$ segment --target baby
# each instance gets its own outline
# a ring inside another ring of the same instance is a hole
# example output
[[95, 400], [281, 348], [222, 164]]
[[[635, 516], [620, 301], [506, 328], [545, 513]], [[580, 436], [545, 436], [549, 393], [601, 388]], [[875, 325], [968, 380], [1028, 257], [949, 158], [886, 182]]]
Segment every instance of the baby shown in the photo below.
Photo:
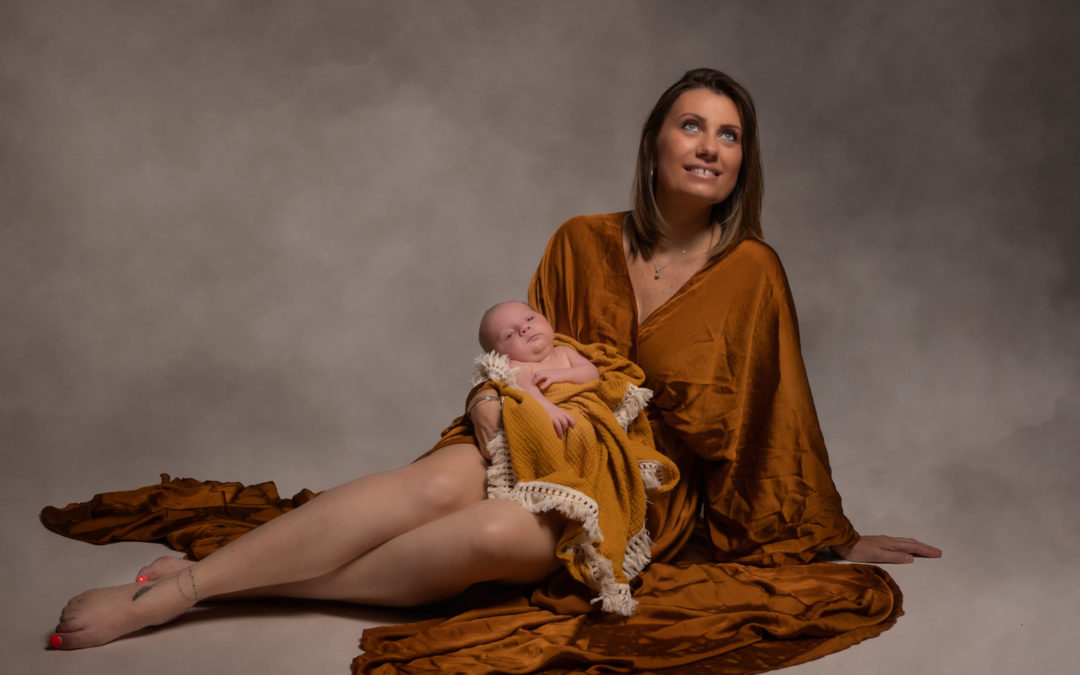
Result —
[[[596, 591], [601, 610], [630, 616], [635, 606], [628, 583], [649, 563], [651, 541], [644, 526], [648, 495], [670, 490], [679, 478], [676, 464], [655, 449], [650, 425], [644, 410], [652, 392], [642, 387], [644, 372], [607, 344], [580, 344], [565, 336], [557, 336], [544, 316], [523, 302], [503, 302], [486, 311], [479, 328], [480, 343], [487, 353], [477, 359], [473, 383], [485, 382], [502, 396], [501, 427], [486, 444], [488, 497], [514, 501], [532, 513], [559, 512], [566, 520], [556, 546], [556, 555], [573, 577]], [[548, 431], [544, 414], [532, 402], [538, 402], [554, 426], [555, 434]], [[543, 390], [562, 406], [547, 399]]]
[[516, 377], [519, 388], [540, 403], [551, 418], [556, 434], [561, 438], [568, 428], [575, 425], [572, 416], [545, 398], [541, 391], [553, 383], [560, 382], [583, 384], [599, 378], [599, 370], [588, 360], [571, 347], [553, 345], [554, 330], [544, 316], [523, 302], [509, 301], [495, 305], [484, 314], [479, 327], [479, 341], [485, 351], [494, 351], [509, 358], [511, 367], [518, 369]]

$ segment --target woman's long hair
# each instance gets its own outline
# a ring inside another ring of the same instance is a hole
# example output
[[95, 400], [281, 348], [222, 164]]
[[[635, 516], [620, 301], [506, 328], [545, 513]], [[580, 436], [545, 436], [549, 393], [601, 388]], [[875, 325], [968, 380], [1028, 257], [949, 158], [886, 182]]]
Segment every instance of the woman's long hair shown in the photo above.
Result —
[[649, 260], [663, 230], [663, 219], [656, 202], [655, 182], [656, 140], [661, 127], [675, 101], [686, 91], [703, 88], [733, 99], [740, 117], [742, 129], [741, 139], [743, 155], [736, 183], [731, 194], [724, 201], [712, 206], [712, 222], [720, 231], [719, 239], [709, 252], [709, 259], [722, 257], [744, 239], [762, 239], [761, 214], [763, 195], [763, 173], [755, 108], [749, 92], [729, 75], [713, 69], [701, 68], [688, 71], [661, 95], [643, 126], [639, 145], [628, 230], [630, 254]]

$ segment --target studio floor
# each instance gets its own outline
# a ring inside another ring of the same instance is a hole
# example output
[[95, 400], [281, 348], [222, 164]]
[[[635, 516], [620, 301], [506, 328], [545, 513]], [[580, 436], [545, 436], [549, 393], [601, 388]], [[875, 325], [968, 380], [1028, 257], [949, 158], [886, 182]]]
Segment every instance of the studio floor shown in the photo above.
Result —
[[[37, 520], [39, 504], [32, 493], [18, 488], [26, 483], [8, 475], [3, 504], [4, 541], [20, 543], [9, 549], [3, 560], [7, 610], [3, 615], [2, 636], [5, 672], [92, 675], [145, 672], [167, 675], [192, 673], [344, 673], [359, 651], [358, 640], [363, 629], [424, 616], [423, 611], [386, 610], [320, 602], [276, 601], [224, 603], [198, 609], [167, 627], [151, 629], [96, 649], [66, 652], [45, 649], [49, 634], [66, 599], [88, 587], [129, 582], [140, 565], [170, 551], [160, 544], [126, 543], [96, 546], [62, 538], [44, 529]], [[1080, 608], [1064, 599], [1075, 596], [1080, 577], [1075, 568], [1056, 578], [1026, 566], [988, 563], [982, 551], [955, 540], [939, 543], [947, 550], [944, 558], [888, 567], [905, 594], [905, 614], [891, 631], [841, 652], [785, 671], [799, 674], [876, 673], [1071, 673], [1078, 653], [1070, 636], [1080, 621]]]

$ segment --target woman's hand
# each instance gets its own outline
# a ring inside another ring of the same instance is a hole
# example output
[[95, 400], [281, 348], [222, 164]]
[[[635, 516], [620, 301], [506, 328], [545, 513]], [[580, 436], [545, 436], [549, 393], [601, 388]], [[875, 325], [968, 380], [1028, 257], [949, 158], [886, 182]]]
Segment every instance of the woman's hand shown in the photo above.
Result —
[[[469, 416], [473, 426], [478, 449], [483, 457], [488, 461], [492, 460], [487, 445], [501, 426], [501, 414], [502, 404], [497, 400], [489, 400], [476, 401], [469, 410]], [[495, 395], [493, 390], [483, 390], [477, 395]]]
[[934, 558], [941, 557], [942, 553], [940, 549], [910, 538], [902, 538], [879, 535], [861, 536], [856, 542], [849, 546], [832, 546], [833, 551], [840, 558], [854, 562], [881, 563], [912, 563], [915, 556]]

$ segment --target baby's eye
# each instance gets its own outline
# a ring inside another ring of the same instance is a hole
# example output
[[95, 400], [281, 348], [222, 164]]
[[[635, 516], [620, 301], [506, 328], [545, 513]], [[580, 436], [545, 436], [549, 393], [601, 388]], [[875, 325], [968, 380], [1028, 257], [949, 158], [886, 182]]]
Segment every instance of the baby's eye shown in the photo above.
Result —
[[514, 333], [513, 331], [509, 331], [504, 335], [504, 339], [509, 339], [513, 337]]
[[527, 321], [532, 321], [534, 320], [534, 316], [533, 315], [529, 315], [527, 318]]

